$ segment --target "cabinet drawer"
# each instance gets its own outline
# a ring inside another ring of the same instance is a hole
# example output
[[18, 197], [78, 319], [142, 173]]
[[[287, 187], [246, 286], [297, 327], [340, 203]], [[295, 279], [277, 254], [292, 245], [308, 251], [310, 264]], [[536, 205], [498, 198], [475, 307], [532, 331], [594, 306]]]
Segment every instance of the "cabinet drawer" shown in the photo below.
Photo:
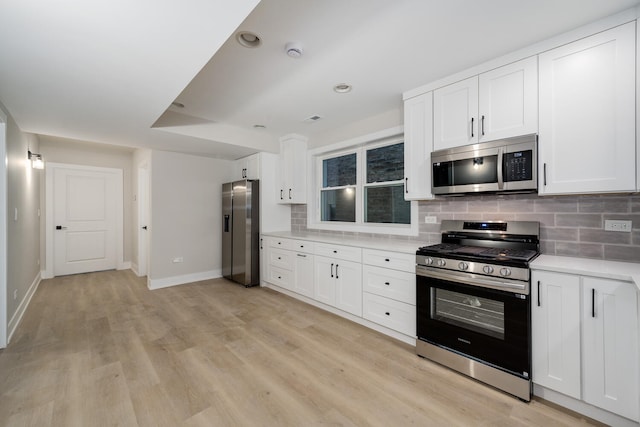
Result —
[[343, 260], [348, 261], [361, 262], [362, 256], [362, 249], [357, 247], [344, 246], [321, 243], [315, 243], [315, 254], [327, 257], [337, 258]]
[[293, 286], [292, 285], [293, 274], [292, 271], [287, 270], [272, 266], [269, 270], [268, 282], [272, 283], [287, 289], [291, 290]]
[[397, 270], [413, 273], [415, 273], [416, 258], [416, 254], [410, 254], [386, 251], [369, 249], [363, 249], [363, 264], [365, 264]]
[[277, 249], [273, 249], [269, 251], [269, 264], [275, 267], [288, 270], [293, 270], [294, 259], [295, 253], [289, 251]]
[[270, 247], [277, 248], [281, 249], [294, 250], [295, 246], [295, 240], [275, 237], [273, 237], [269, 239], [269, 243]]
[[295, 240], [293, 241], [292, 242], [292, 250], [299, 252], [311, 254], [315, 253], [314, 252], [314, 242], [303, 240]]
[[416, 310], [415, 306], [393, 300], [366, 292], [363, 292], [363, 317], [368, 320], [412, 337], [416, 337]]
[[416, 278], [415, 273], [402, 272], [368, 265], [363, 265], [364, 291], [413, 305], [416, 305]]

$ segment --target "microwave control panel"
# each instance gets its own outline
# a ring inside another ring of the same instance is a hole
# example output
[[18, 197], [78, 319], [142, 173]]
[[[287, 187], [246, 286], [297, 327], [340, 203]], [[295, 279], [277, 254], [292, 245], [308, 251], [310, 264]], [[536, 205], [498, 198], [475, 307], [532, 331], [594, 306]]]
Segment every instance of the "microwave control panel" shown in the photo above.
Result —
[[510, 153], [505, 153], [503, 159], [504, 165], [503, 163], [504, 182], [522, 181], [527, 181], [532, 179], [532, 150], [523, 151]]

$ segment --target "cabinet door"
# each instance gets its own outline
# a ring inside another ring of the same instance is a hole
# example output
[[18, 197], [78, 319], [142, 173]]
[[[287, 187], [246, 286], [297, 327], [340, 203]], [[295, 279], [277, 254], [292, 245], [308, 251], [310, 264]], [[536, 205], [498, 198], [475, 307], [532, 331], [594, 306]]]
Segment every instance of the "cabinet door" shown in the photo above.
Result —
[[636, 56], [635, 35], [635, 21], [597, 34], [546, 52], [539, 56], [539, 160], [540, 194], [594, 193], [624, 191], [636, 191], [635, 122], [635, 60]]
[[260, 154], [256, 152], [256, 154], [246, 157], [244, 166], [245, 168], [244, 174], [244, 178], [249, 179], [260, 179]]
[[298, 293], [308, 297], [313, 298], [314, 294], [314, 255], [303, 253], [296, 253], [294, 260], [295, 263], [294, 272], [293, 290]]
[[562, 393], [577, 399], [581, 399], [580, 340], [580, 277], [572, 275], [537, 271], [532, 272], [532, 379], [534, 383]]
[[336, 296], [335, 267], [335, 260], [328, 258], [319, 256], [315, 256], [314, 267], [314, 292], [313, 296], [316, 300], [332, 306], [335, 306]]
[[637, 290], [633, 284], [610, 280], [584, 277], [583, 282], [583, 348], [584, 376], [583, 399], [589, 403], [633, 420], [639, 421], [639, 374]]
[[472, 144], [478, 142], [478, 76], [473, 77], [435, 90], [433, 94], [434, 98], [434, 150], [444, 149]]
[[306, 203], [306, 183], [307, 176], [306, 171], [307, 167], [306, 150], [307, 145], [306, 140], [296, 137], [291, 137], [281, 141], [280, 147], [281, 153], [281, 187], [277, 195], [277, 199], [279, 203], [290, 204]]
[[336, 259], [335, 269], [336, 289], [336, 307], [357, 316], [362, 316], [362, 279], [361, 264], [347, 261], [344, 261]]
[[260, 263], [261, 277], [261, 281], [268, 282], [270, 272], [269, 267], [269, 256], [270, 258], [269, 249], [269, 239], [271, 238], [261, 235], [260, 238]]
[[496, 69], [479, 75], [479, 141], [481, 142], [522, 135], [537, 133], [538, 129], [538, 92], [537, 57], [535, 56]]
[[404, 142], [405, 200], [433, 199], [431, 192], [431, 165], [430, 154], [433, 149], [433, 92], [424, 94], [404, 101]]

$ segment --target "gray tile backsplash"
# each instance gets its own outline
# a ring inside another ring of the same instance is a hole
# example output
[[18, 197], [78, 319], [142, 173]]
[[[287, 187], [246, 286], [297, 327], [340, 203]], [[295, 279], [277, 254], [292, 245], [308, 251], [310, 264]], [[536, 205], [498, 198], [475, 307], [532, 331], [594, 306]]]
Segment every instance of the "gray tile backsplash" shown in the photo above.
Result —
[[[626, 195], [569, 196], [540, 197], [536, 195], [494, 195], [468, 196], [452, 198], [440, 197], [433, 200], [419, 202], [419, 217], [422, 222], [426, 215], [438, 217], [438, 224], [421, 223], [418, 236], [398, 238], [416, 241], [416, 246], [440, 242], [440, 222], [445, 219], [513, 220], [528, 221], [539, 221], [541, 225], [541, 252], [546, 254], [572, 256], [588, 258], [640, 262], [640, 194]], [[314, 231], [307, 229], [307, 205], [292, 205], [292, 231], [298, 232]], [[605, 219], [623, 219], [632, 221], [633, 233], [627, 233], [604, 231], [604, 223]], [[368, 233], [336, 232], [318, 231], [318, 233], [345, 236], [373, 236]], [[390, 236], [380, 236], [381, 240]]]

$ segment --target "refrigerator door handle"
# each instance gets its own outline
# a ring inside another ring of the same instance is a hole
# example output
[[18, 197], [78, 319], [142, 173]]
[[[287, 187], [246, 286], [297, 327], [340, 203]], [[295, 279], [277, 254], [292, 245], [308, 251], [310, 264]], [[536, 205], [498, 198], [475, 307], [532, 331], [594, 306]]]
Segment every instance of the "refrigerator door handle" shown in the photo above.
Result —
[[230, 230], [230, 215], [226, 214], [224, 216], [224, 232], [229, 232]]

